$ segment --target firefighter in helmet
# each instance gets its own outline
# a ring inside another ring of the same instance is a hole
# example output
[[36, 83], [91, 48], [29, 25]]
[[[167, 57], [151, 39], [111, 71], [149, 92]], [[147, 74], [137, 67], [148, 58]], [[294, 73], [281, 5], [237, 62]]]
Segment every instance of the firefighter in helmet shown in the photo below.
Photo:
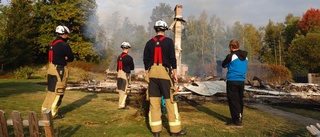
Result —
[[117, 60], [117, 73], [118, 71], [117, 80], [117, 88], [116, 90], [119, 94], [119, 101], [118, 110], [123, 110], [128, 109], [126, 102], [128, 93], [130, 92], [130, 86], [129, 88], [130, 82], [130, 76], [131, 70], [134, 70], [134, 65], [133, 58], [129, 55], [128, 54], [129, 50], [131, 47], [131, 46], [128, 42], [124, 42], [121, 44], [122, 52], [118, 57]]
[[58, 25], [60, 26], [57, 26], [55, 31], [57, 35], [56, 39], [52, 42], [50, 44], [48, 51], [48, 61], [49, 59], [47, 74], [47, 84], [48, 82], [47, 91], [48, 91], [45, 99], [42, 105], [42, 111], [46, 110], [47, 109], [51, 110], [52, 114], [53, 119], [59, 118], [63, 118], [63, 115], [58, 114], [58, 107], [61, 105], [62, 99], [64, 95], [68, 77], [69, 77], [69, 70], [67, 66], [67, 62], [71, 62], [74, 60], [74, 56], [72, 51], [70, 47], [67, 42], [68, 35], [70, 32], [67, 26]]
[[143, 58], [146, 76], [146, 79], [148, 83], [148, 95], [150, 103], [149, 120], [151, 131], [155, 137], [159, 136], [162, 129], [161, 110], [161, 97], [163, 96], [165, 101], [166, 107], [166, 112], [169, 125], [170, 129], [170, 134], [175, 136], [182, 135], [186, 135], [187, 132], [181, 128], [181, 119], [178, 110], [177, 102], [175, 101], [173, 96], [175, 92], [174, 82], [177, 83], [177, 62], [175, 52], [175, 47], [172, 39], [165, 36], [165, 31], [169, 29], [165, 21], [160, 20], [155, 22], [154, 27], [156, 34], [156, 36], [149, 40], [146, 44], [144, 50]]

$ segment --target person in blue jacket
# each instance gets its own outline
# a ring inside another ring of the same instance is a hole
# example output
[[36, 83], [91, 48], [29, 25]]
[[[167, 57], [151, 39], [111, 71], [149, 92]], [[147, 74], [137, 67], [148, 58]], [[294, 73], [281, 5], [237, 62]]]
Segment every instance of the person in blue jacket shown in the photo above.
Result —
[[227, 121], [227, 125], [238, 126], [242, 126], [243, 110], [243, 106], [244, 108], [243, 102], [244, 82], [246, 78], [248, 60], [247, 57], [248, 52], [243, 50], [240, 50], [240, 45], [238, 41], [236, 40], [231, 40], [229, 44], [229, 47], [230, 51], [222, 63], [222, 67], [228, 69], [226, 76], [227, 82], [226, 81], [227, 98], [232, 121], [228, 122]]

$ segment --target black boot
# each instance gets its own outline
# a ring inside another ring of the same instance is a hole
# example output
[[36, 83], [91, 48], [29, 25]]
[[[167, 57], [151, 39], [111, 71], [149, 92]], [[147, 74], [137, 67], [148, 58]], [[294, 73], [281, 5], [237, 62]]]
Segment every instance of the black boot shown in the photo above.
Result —
[[171, 133], [171, 136], [175, 136], [186, 135], [187, 133], [187, 131], [183, 129], [179, 132], [177, 133]]
[[57, 114], [57, 115], [52, 118], [54, 119], [60, 119], [64, 118], [64, 115]]
[[160, 137], [160, 132], [153, 132], [154, 137]]

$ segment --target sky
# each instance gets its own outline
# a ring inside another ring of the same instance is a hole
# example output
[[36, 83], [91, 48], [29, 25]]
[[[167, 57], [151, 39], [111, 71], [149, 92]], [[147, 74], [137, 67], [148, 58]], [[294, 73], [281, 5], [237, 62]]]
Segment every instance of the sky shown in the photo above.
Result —
[[188, 16], [193, 15], [199, 17], [204, 10], [210, 17], [214, 15], [218, 17], [227, 25], [232, 26], [236, 21], [240, 21], [241, 24], [250, 23], [257, 27], [264, 26], [268, 24], [269, 20], [276, 22], [284, 22], [287, 15], [291, 13], [295, 16], [302, 17], [307, 10], [311, 8], [320, 9], [320, 0], [95, 0], [98, 6], [97, 13], [100, 19], [100, 23], [104, 23], [111, 14], [117, 10], [120, 14], [122, 19], [128, 16], [130, 21], [138, 25], [143, 25], [147, 26], [147, 23], [150, 22], [150, 17], [154, 8], [160, 4], [158, 3], [164, 3], [169, 4], [173, 11], [176, 5], [182, 5], [182, 15], [185, 20], [188, 20]]
[[[210, 17], [214, 15], [218, 17], [227, 25], [233, 25], [235, 21], [240, 21], [241, 24], [250, 23], [257, 27], [263, 26], [267, 25], [269, 20], [276, 22], [284, 22], [287, 15], [291, 13], [295, 16], [301, 17], [307, 10], [311, 8], [320, 9], [320, 0], [95, 0], [98, 6], [97, 13], [99, 17], [99, 21], [101, 24], [107, 21], [108, 17], [110, 17], [113, 12], [118, 11], [123, 19], [125, 17], [129, 17], [130, 21], [138, 25], [143, 25], [147, 26], [147, 23], [150, 22], [150, 18], [153, 9], [161, 3], [165, 3], [170, 5], [173, 11], [176, 5], [182, 5], [182, 15], [185, 20], [188, 20], [188, 16], [193, 15], [199, 17], [204, 10]], [[5, 5], [11, 0], [1, 0], [1, 4]]]

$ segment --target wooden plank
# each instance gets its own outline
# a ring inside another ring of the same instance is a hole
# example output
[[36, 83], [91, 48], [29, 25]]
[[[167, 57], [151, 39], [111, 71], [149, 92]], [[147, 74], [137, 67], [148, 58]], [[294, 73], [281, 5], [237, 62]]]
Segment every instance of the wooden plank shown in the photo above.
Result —
[[53, 123], [48, 120], [39, 120], [39, 126], [50, 126], [50, 123]]
[[11, 119], [12, 117], [14, 131], [15, 137], [24, 137], [23, 128], [23, 124], [20, 112], [19, 112], [15, 110], [11, 113]]
[[0, 137], [9, 137], [8, 130], [7, 129], [7, 125], [5, 117], [5, 112], [1, 110], [0, 111]]
[[[39, 126], [50, 126], [50, 124], [49, 120], [39, 120]], [[7, 119], [6, 123], [7, 121], [7, 125], [13, 125], [13, 123], [12, 119]], [[29, 121], [27, 120], [23, 120], [23, 126], [29, 126]]]
[[44, 130], [45, 130], [46, 137], [54, 137], [54, 128], [53, 124], [52, 115], [51, 111], [48, 109], [42, 112], [43, 121], [44, 120], [48, 120], [49, 122], [49, 124], [44, 126]]
[[30, 113], [29, 111], [29, 120], [28, 118], [29, 126], [29, 132], [31, 137], [38, 137], [40, 136], [39, 131], [39, 126], [38, 126], [39, 124], [38, 119], [35, 112], [31, 111]]

